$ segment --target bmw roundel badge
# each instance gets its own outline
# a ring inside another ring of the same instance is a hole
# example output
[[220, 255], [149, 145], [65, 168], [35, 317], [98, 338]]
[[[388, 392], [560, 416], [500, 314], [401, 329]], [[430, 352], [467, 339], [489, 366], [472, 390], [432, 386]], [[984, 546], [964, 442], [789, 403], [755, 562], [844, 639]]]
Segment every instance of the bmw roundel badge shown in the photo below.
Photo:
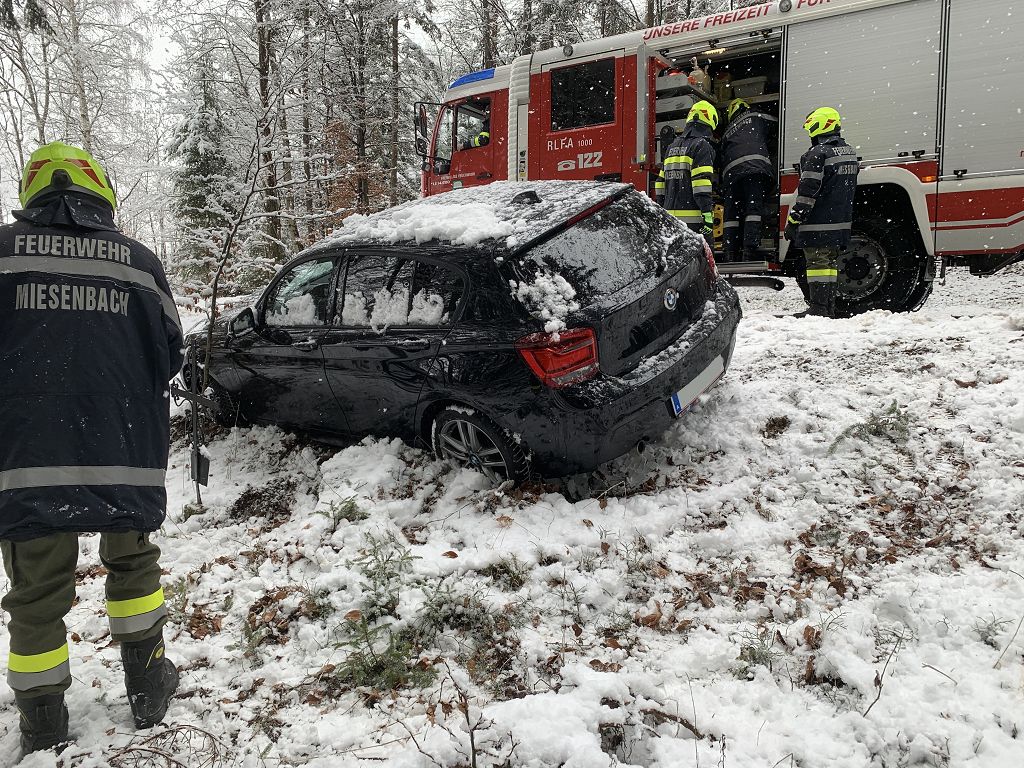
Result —
[[675, 309], [678, 303], [679, 295], [675, 289], [670, 288], [665, 291], [663, 302], [666, 309], [671, 311]]

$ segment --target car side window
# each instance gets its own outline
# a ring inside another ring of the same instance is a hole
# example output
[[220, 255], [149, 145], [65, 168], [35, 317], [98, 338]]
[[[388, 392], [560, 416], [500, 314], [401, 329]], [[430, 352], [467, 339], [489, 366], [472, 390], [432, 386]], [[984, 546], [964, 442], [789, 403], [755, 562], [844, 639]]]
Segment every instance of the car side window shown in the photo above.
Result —
[[342, 327], [359, 328], [370, 328], [380, 334], [390, 327], [437, 327], [450, 324], [464, 289], [463, 281], [456, 272], [440, 265], [405, 258], [373, 254], [351, 257], [339, 300], [339, 314], [335, 322]]
[[330, 291], [335, 263], [334, 257], [322, 257], [295, 266], [276, 284], [265, 306], [265, 322], [272, 326], [313, 326], [326, 324], [330, 305]]

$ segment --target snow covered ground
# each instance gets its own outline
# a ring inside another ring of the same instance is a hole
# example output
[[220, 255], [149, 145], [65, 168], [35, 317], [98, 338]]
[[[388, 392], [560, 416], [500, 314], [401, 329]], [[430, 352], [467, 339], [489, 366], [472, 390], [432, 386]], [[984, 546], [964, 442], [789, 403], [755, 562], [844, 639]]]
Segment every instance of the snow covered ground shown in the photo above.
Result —
[[[236, 430], [211, 437], [212, 479], [201, 510], [193, 505], [184, 439], [176, 439], [169, 482], [170, 514], [160, 539], [172, 620], [167, 629], [169, 654], [182, 668], [182, 685], [165, 727], [134, 735], [122, 684], [118, 652], [106, 633], [95, 537], [82, 537], [79, 601], [68, 618], [75, 683], [68, 697], [75, 743], [62, 757], [32, 755], [20, 766], [509, 766], [593, 768], [611, 765], [840, 768], [924, 766], [1015, 768], [1024, 762], [1024, 630], [1015, 636], [1024, 608], [1024, 269], [984, 281], [956, 271], [916, 315], [873, 314], [835, 322], [773, 316], [802, 306], [798, 291], [740, 290], [746, 307], [735, 358], [727, 378], [643, 456], [618, 461], [587, 497], [573, 502], [551, 485], [502, 494], [483, 489], [482, 477], [449, 467], [398, 441], [370, 440], [338, 451], [268, 429]], [[17, 729], [12, 694], [0, 690], [0, 765], [17, 762]]]

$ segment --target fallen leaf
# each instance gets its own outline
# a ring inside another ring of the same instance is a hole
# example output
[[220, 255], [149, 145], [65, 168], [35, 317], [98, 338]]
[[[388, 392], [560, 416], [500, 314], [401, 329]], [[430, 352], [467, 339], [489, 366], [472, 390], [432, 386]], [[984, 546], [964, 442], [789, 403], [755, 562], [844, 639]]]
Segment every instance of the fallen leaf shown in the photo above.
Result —
[[450, 550], [443, 553], [442, 556], [450, 559], [453, 558], [458, 558], [458, 554], [454, 551]]
[[976, 388], [978, 384], [978, 380], [968, 381], [964, 381], [957, 379], [953, 379], [959, 388]]
[[647, 616], [638, 616], [637, 621], [640, 625], [650, 628], [656, 628], [664, 616], [660, 602], [655, 601], [655, 611]]
[[362, 619], [361, 611], [357, 609], [353, 609], [348, 612], [344, 615], [345, 620], [353, 623], [358, 622]]
[[606, 497], [601, 497], [599, 501], [599, 508], [603, 510], [606, 509], [607, 505], [608, 505], [608, 501]]
[[582, 521], [581, 521], [584, 526], [588, 528], [592, 528], [594, 524], [591, 520], [587, 519], [582, 519]]
[[808, 648], [815, 649], [820, 648], [822, 637], [822, 633], [817, 628], [807, 624], [803, 631], [803, 642]]
[[814, 664], [814, 658], [812, 657], [807, 660], [805, 669], [804, 680], [805, 684], [813, 684], [816, 679]]
[[513, 524], [514, 520], [513, 518], [507, 515], [501, 515], [495, 519], [498, 526], [502, 528], [508, 528]]

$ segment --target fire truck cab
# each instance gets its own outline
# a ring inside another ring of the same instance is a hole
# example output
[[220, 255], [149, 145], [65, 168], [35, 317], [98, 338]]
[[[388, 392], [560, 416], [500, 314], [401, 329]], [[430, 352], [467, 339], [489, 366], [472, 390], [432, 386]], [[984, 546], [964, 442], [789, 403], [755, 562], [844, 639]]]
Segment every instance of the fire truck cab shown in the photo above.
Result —
[[[807, 113], [819, 106], [835, 106], [843, 116], [843, 132], [861, 161], [852, 245], [840, 258], [839, 309], [848, 315], [873, 309], [914, 310], [927, 299], [935, 276], [949, 265], [964, 265], [983, 276], [1024, 257], [1024, 137], [1019, 128], [1024, 106], [1024, 64], [1017, 53], [1024, 34], [1023, 0], [783, 0], [520, 56], [509, 65], [465, 75], [451, 84], [440, 105], [417, 104], [417, 148], [423, 160], [422, 195], [504, 179], [573, 179], [627, 181], [651, 194], [662, 159], [696, 99], [716, 103], [725, 129], [728, 102], [738, 97], [778, 119], [776, 192], [770, 196], [761, 243], [765, 261], [721, 265], [722, 272], [792, 276], [802, 282], [801, 255], [779, 236], [796, 195], [799, 158], [810, 144], [801, 126]], [[472, 140], [482, 132], [489, 134], [485, 143]], [[430, 130], [430, 109], [438, 109]]]

